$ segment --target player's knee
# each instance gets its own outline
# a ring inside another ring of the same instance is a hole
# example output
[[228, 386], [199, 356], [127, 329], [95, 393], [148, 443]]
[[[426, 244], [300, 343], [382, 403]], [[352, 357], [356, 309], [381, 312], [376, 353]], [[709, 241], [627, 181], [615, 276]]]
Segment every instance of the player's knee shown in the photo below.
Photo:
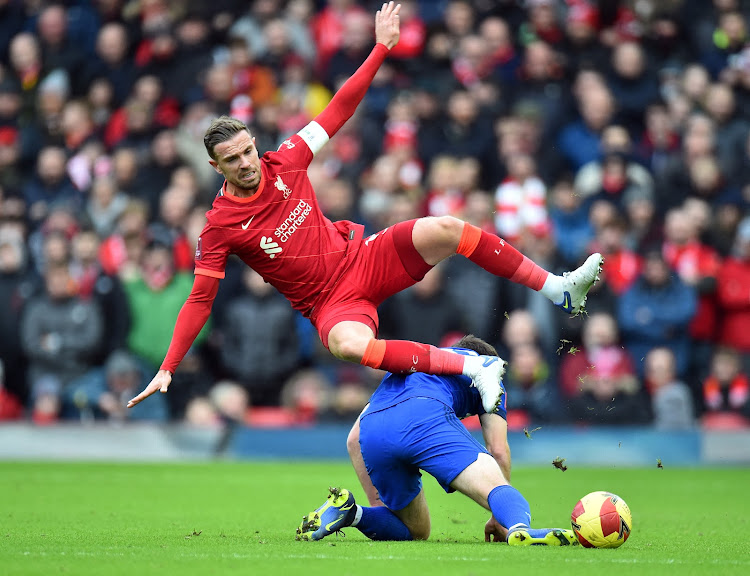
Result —
[[455, 242], [457, 247], [462, 235], [465, 223], [461, 220], [452, 216], [442, 216], [435, 218], [435, 224], [438, 228], [441, 239], [451, 242]]
[[344, 333], [334, 336], [329, 336], [329, 350], [334, 356], [340, 359], [352, 362], [360, 362], [366, 349], [369, 339], [364, 339]]
[[425, 524], [418, 526], [412, 527], [408, 527], [413, 540], [428, 540], [431, 532], [431, 524], [428, 520]]

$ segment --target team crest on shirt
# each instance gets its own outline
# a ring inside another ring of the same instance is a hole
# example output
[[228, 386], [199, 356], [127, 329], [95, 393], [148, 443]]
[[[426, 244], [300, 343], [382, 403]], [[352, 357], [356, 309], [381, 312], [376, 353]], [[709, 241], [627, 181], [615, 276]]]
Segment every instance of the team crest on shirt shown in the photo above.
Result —
[[275, 188], [281, 192], [282, 192], [285, 200], [288, 199], [292, 191], [283, 181], [280, 175], [277, 175], [276, 181], [274, 184]]

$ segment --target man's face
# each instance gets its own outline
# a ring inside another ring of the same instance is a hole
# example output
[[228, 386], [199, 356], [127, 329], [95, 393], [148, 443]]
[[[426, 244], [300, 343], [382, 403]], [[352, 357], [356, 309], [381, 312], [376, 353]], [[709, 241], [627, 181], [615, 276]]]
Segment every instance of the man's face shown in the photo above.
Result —
[[258, 188], [261, 178], [260, 160], [254, 139], [247, 131], [243, 130], [230, 139], [215, 146], [214, 150], [217, 160], [210, 160], [211, 164], [218, 173], [222, 174], [230, 185], [243, 190], [254, 191]]

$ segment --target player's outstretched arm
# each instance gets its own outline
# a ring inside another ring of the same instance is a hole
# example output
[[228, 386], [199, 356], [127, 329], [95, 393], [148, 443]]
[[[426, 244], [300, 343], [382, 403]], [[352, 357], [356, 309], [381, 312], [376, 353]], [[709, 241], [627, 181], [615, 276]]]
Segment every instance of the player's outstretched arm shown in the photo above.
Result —
[[352, 115], [363, 98], [377, 71], [391, 48], [397, 44], [399, 37], [400, 23], [399, 18], [400, 4], [396, 4], [392, 1], [384, 5], [376, 14], [375, 23], [376, 45], [369, 56], [353, 75], [341, 86], [328, 105], [314, 120], [324, 130], [328, 137], [332, 137]]
[[178, 315], [169, 349], [160, 369], [150, 383], [143, 391], [128, 402], [127, 407], [131, 408], [157, 391], [166, 393], [171, 382], [172, 375], [205, 324], [210, 314], [212, 305], [218, 290], [220, 280], [197, 273], [191, 293]]

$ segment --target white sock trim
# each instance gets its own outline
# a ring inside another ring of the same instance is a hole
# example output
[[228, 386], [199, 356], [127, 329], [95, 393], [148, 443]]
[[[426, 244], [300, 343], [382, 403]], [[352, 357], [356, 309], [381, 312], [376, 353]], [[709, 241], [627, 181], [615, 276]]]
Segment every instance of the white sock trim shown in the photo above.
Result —
[[518, 523], [508, 528], [508, 534], [516, 529], [523, 527], [524, 528], [529, 528], [529, 526], [523, 523]]
[[360, 505], [356, 505], [356, 510], [355, 517], [351, 524], [349, 525], [352, 527], [356, 527], [360, 521], [363, 513], [363, 509]]

